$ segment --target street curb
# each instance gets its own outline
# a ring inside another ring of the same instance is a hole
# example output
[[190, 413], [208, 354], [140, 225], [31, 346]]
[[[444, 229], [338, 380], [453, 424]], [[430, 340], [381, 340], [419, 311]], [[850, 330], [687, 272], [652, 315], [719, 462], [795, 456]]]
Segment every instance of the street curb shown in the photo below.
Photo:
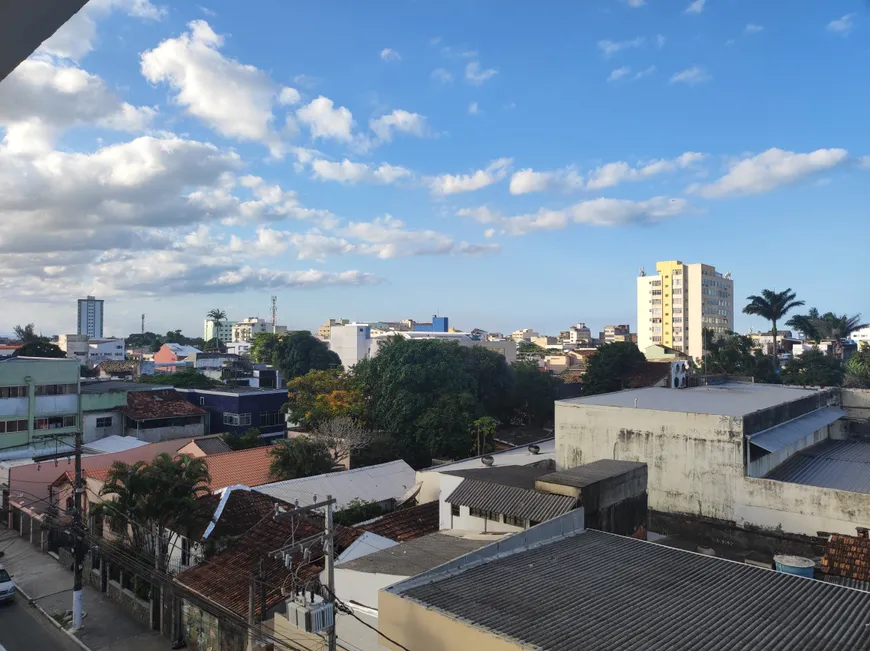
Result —
[[76, 637], [73, 633], [66, 629], [58, 622], [54, 619], [55, 618], [31, 598], [23, 589], [16, 585], [15, 587], [16, 591], [25, 597], [30, 605], [34, 607], [41, 613], [54, 625], [65, 633], [69, 637], [80, 647], [85, 651], [92, 651], [89, 647]]

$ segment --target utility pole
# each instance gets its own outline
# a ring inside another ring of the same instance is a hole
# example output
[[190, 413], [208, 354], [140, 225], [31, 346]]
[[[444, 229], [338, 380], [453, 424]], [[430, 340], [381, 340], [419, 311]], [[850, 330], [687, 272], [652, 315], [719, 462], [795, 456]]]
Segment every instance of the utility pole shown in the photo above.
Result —
[[336, 614], [334, 575], [334, 541], [333, 518], [333, 501], [331, 495], [327, 495], [325, 539], [325, 564], [327, 576], [327, 590], [326, 601], [333, 603], [333, 624], [328, 633], [328, 651], [336, 651], [336, 642], [337, 638], [336, 631]]
[[83, 553], [83, 530], [82, 503], [83, 485], [81, 460], [82, 446], [82, 434], [81, 427], [78, 427], [75, 433], [75, 480], [73, 526], [74, 538], [74, 555], [75, 559], [74, 572], [73, 603], [73, 630], [79, 630], [82, 625]]

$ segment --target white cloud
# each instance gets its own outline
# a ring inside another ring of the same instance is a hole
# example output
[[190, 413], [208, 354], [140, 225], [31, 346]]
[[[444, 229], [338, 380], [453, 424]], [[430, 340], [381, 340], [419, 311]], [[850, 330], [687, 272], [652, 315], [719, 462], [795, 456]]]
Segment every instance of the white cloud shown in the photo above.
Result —
[[857, 13], [849, 13], [838, 19], [833, 20], [828, 23], [826, 29], [830, 32], [839, 34], [844, 36], [850, 33], [854, 26], [854, 19]]
[[384, 48], [380, 53], [380, 57], [382, 61], [389, 62], [396, 62], [401, 60], [401, 55], [396, 51], [390, 48]]
[[301, 100], [301, 95], [298, 90], [291, 87], [283, 87], [280, 92], [278, 100], [281, 105], [293, 105], [298, 104]]
[[632, 7], [633, 8], [639, 8], [645, 5], [646, 4], [646, 0], [624, 0], [628, 6]]
[[554, 191], [570, 192], [583, 189], [583, 177], [572, 168], [567, 168], [562, 170], [541, 172], [530, 169], [519, 170], [512, 175], [509, 188], [511, 194], [518, 195], [537, 192]]
[[480, 111], [478, 102], [471, 102], [468, 107], [468, 113], [471, 115], [475, 115], [479, 114]]
[[120, 101], [107, 87], [102, 79], [75, 66], [42, 57], [25, 60], [0, 85], [0, 127], [6, 127], [5, 146], [19, 152], [44, 152], [50, 150], [58, 134], [71, 127], [87, 124], [93, 124], [121, 131], [137, 132], [148, 128], [157, 111], [149, 107], [136, 107]]
[[282, 254], [288, 249], [288, 236], [292, 234], [285, 231], [279, 231], [261, 226], [257, 230], [257, 236], [255, 240], [246, 241], [235, 235], [231, 236], [229, 247], [230, 250], [236, 252], [243, 252], [253, 257], [274, 257]]
[[473, 191], [481, 189], [504, 179], [507, 175], [513, 162], [512, 158], [501, 158], [494, 161], [485, 169], [475, 171], [470, 174], [456, 175], [446, 174], [426, 179], [432, 193], [436, 195], [446, 195]]
[[689, 85], [695, 85], [709, 81], [711, 77], [705, 69], [696, 65], [675, 73], [670, 79], [670, 84], [681, 83]]
[[624, 66], [613, 70], [610, 74], [607, 79], [609, 81], [615, 81], [630, 75], [631, 73], [631, 68], [627, 66]]
[[205, 20], [195, 20], [188, 24], [190, 30], [178, 37], [165, 40], [155, 48], [141, 55], [141, 69], [143, 76], [152, 83], [167, 83], [175, 92], [175, 101], [186, 109], [187, 113], [201, 120], [223, 136], [265, 143], [276, 156], [280, 153], [279, 138], [272, 129], [272, 106], [277, 97], [288, 98], [286, 93], [279, 92], [263, 70], [227, 57], [219, 51], [224, 42], [223, 37], [215, 33]]
[[498, 253], [501, 249], [500, 245], [492, 243], [493, 244], [474, 244], [462, 241], [455, 247], [455, 252], [461, 255], [478, 256], [490, 253]]
[[352, 162], [346, 159], [340, 162], [336, 162], [320, 159], [312, 161], [311, 166], [314, 177], [321, 180], [352, 184], [361, 182], [368, 183], [390, 184], [402, 179], [412, 177], [411, 171], [399, 166], [394, 166], [384, 163], [375, 168], [363, 163]]
[[443, 68], [438, 68], [433, 70], [430, 76], [433, 80], [443, 84], [451, 83], [453, 81], [453, 77], [452, 73], [447, 70]]
[[398, 132], [421, 137], [427, 136], [428, 128], [425, 117], [417, 113], [408, 112], [408, 111], [397, 109], [390, 113], [373, 120], [369, 122], [370, 129], [376, 134], [381, 141], [389, 142], [392, 138], [393, 132]]
[[864, 156], [859, 159], [859, 164], [862, 169], [870, 169], [870, 156]]
[[298, 120], [309, 127], [313, 138], [333, 139], [344, 142], [351, 142], [353, 138], [352, 131], [354, 123], [351, 111], [345, 107], [335, 108], [332, 100], [324, 96], [319, 96], [308, 104], [297, 110], [296, 115]]
[[744, 33], [751, 34], [758, 33], [764, 30], [764, 27], [758, 24], [748, 23], [744, 29]]
[[656, 71], [656, 67], [654, 64], [635, 73], [634, 79], [639, 79], [652, 74]]
[[79, 61], [96, 46], [96, 21], [117, 10], [137, 18], [148, 20], [162, 20], [167, 14], [165, 7], [155, 5], [147, 0], [92, 0], [76, 13], [39, 47], [38, 52], [46, 53]]
[[497, 70], [492, 68], [486, 69], [481, 69], [481, 64], [477, 61], [471, 61], [466, 65], [465, 72], [465, 78], [468, 83], [474, 85], [480, 85], [495, 76], [498, 72]]
[[696, 15], [702, 13], [706, 3], [706, 0], [693, 0], [686, 8], [684, 13], [689, 14], [694, 14]]
[[633, 48], [639, 48], [644, 44], [645, 40], [643, 37], [638, 37], [634, 39], [622, 41], [599, 40], [597, 44], [602, 53], [606, 57], [610, 57], [623, 50]]
[[656, 45], [659, 49], [663, 48], [666, 42], [666, 38], [665, 36], [661, 34], [657, 34], [655, 41]]
[[613, 162], [601, 166], [590, 173], [586, 189], [601, 189], [614, 186], [620, 183], [630, 181], [640, 181], [663, 173], [667, 173], [691, 167], [705, 158], [704, 154], [693, 152], [686, 152], [671, 160], [660, 159], [649, 161], [635, 167], [624, 161]]
[[831, 169], [848, 161], [848, 152], [843, 149], [821, 149], [808, 153], [797, 153], [776, 148], [771, 148], [759, 154], [733, 163], [726, 174], [715, 182], [689, 188], [702, 196], [712, 198], [763, 193], [781, 186], [792, 184], [818, 172]]

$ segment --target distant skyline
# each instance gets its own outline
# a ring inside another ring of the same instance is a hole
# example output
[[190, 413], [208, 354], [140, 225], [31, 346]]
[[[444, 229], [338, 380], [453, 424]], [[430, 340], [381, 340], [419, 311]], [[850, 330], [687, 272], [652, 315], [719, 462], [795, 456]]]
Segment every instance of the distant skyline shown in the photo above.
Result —
[[155, 0], [93, 0], [0, 86], [0, 334], [29, 321], [46, 333], [76, 332], [76, 299], [92, 294], [105, 301], [105, 335], [137, 332], [143, 311], [148, 329], [201, 335], [204, 313], [217, 306], [234, 318], [269, 314], [269, 295], [278, 295], [280, 322], [291, 328], [314, 329], [327, 318], [427, 320], [436, 310], [458, 328], [509, 331], [526, 326], [551, 334], [582, 320], [596, 333], [604, 324], [636, 323], [635, 276], [661, 259], [710, 263], [735, 277], [736, 330], [765, 329], [767, 323], [741, 314], [745, 297], [767, 288], [792, 288], [809, 308], [870, 316], [865, 265], [853, 249], [869, 239], [870, 133], [867, 128], [870, 9], [862, 0], [793, 1], [786, 21], [780, 4], [738, 0], [593, 0], [536, 4], [473, 0], [310, 3], [267, 0], [251, 5], [224, 0], [172, 3]]

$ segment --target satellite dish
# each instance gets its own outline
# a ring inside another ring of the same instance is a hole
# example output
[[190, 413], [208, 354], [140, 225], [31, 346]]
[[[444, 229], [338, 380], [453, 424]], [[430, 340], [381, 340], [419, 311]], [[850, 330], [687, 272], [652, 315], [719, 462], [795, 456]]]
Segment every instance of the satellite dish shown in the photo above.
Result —
[[419, 493], [422, 487], [422, 482], [419, 482], [414, 485], [405, 491], [401, 498], [396, 502], [396, 509], [404, 505], [414, 499]]
[[492, 466], [494, 462], [493, 456], [489, 455], [485, 455], [481, 457], [481, 459], [482, 463], [486, 466]]

